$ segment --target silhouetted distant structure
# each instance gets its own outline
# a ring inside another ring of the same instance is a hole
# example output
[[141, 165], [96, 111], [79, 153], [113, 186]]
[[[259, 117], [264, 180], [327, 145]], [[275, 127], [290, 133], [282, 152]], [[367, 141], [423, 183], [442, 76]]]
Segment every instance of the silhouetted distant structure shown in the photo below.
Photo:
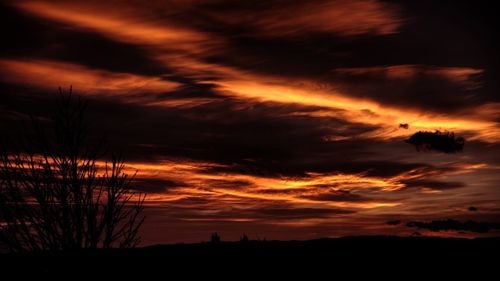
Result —
[[221, 239], [218, 233], [216, 232], [215, 232], [211, 234], [211, 237], [210, 242], [215, 244], [221, 242]]
[[133, 247], [139, 242], [138, 230], [145, 218], [141, 215], [145, 194], [132, 192], [130, 185], [132, 178], [124, 172], [124, 163], [120, 157], [113, 156], [110, 162], [104, 162], [102, 144], [90, 145], [86, 140], [87, 124], [83, 121], [87, 103], [73, 97], [72, 93], [64, 94], [60, 88], [60, 100], [47, 125], [35, 118], [31, 118], [31, 134], [22, 138], [16, 138], [16, 145], [6, 146], [0, 151], [0, 219], [1, 223], [0, 240], [13, 251], [64, 250], [90, 248]]
[[242, 243], [246, 243], [249, 242], [249, 239], [247, 235], [246, 234], [242, 234], [244, 235], [240, 238], [240, 242]]

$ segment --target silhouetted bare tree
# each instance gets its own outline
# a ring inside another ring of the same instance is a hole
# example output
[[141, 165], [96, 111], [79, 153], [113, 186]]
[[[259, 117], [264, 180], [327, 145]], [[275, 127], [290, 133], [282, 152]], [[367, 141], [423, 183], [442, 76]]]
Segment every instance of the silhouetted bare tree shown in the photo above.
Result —
[[60, 88], [61, 97], [53, 114], [48, 123], [44, 125], [39, 119], [32, 117], [30, 124], [31, 135], [16, 140], [17, 148], [3, 148], [0, 157], [0, 238], [12, 251], [55, 250], [80, 249], [85, 248], [134, 247], [139, 241], [138, 231], [144, 220], [142, 213], [145, 194], [131, 191], [131, 182], [133, 178], [124, 172], [124, 163], [120, 157], [113, 156], [110, 161], [101, 160], [104, 156], [103, 144], [90, 145], [87, 139], [87, 129], [84, 117], [87, 102], [72, 97], [71, 91], [65, 95]]

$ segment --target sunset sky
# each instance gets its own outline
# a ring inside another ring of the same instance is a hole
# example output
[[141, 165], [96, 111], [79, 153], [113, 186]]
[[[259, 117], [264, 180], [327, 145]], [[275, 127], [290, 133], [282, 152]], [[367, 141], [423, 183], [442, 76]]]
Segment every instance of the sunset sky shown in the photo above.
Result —
[[[251, 238], [282, 239], [304, 239], [373, 234], [410, 235], [417, 229], [404, 226], [409, 221], [427, 221], [447, 219], [500, 222], [500, 41], [495, 26], [500, 24], [496, 9], [487, 1], [274, 0], [183, 0], [119, 1], [115, 0], [35, 1], [0, 1], [2, 40], [0, 47], [0, 117], [2, 133], [8, 133], [30, 114], [47, 116], [60, 86], [89, 99], [88, 120], [94, 135], [104, 135], [112, 150], [124, 154], [130, 173], [138, 171], [134, 188], [147, 193], [146, 221], [142, 231], [144, 245], [155, 243], [196, 242], [208, 239], [211, 232], [219, 232], [223, 240], [235, 240], [245, 233]], [[453, 153], [417, 149], [404, 141], [417, 131], [451, 131], [466, 140], [463, 152]], [[418, 229], [425, 235], [468, 237], [499, 234], [493, 231], [483, 234], [459, 231], [434, 232]]]

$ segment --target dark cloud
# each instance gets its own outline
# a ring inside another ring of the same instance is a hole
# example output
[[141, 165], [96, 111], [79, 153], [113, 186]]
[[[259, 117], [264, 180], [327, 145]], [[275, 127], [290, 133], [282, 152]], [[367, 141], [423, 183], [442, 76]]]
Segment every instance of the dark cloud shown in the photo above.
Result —
[[461, 188], [465, 186], [465, 184], [461, 182], [449, 182], [439, 181], [427, 179], [412, 179], [408, 180], [404, 180], [401, 182], [405, 184], [407, 188], [425, 188], [435, 190], [446, 190], [450, 189]]
[[184, 208], [190, 207], [195, 208], [200, 208], [200, 206], [209, 205], [214, 202], [209, 198], [202, 197], [188, 196], [187, 196], [182, 198], [175, 201], [175, 205]]
[[480, 85], [480, 70], [469, 68], [440, 67], [417, 65], [396, 65], [392, 66], [357, 68], [340, 68], [333, 71], [324, 81], [352, 95], [377, 101], [389, 105], [410, 108], [418, 108], [422, 110], [432, 110], [439, 112], [450, 111], [467, 108], [485, 101], [475, 96]]
[[0, 12], [3, 23], [0, 29], [3, 35], [3, 43], [0, 49], [3, 58], [46, 59], [80, 64], [88, 67], [112, 71], [148, 75], [163, 75], [171, 72], [153, 59], [148, 51], [139, 46], [114, 41], [95, 33], [69, 27], [28, 15], [0, 2]]
[[451, 132], [442, 132], [438, 131], [432, 132], [423, 132], [419, 131], [411, 136], [406, 142], [415, 146], [417, 150], [429, 150], [442, 152], [447, 153], [453, 153], [462, 151], [466, 140], [462, 137], [455, 137], [455, 134]]
[[449, 219], [447, 220], [436, 220], [429, 222], [411, 221], [406, 224], [407, 227], [416, 227], [421, 229], [425, 229], [436, 232], [443, 231], [464, 231], [480, 233], [486, 233], [493, 230], [500, 230], [500, 223], [484, 222], [470, 221], [462, 222], [455, 220]]
[[218, 93], [217, 92], [213, 84], [205, 83], [200, 82], [195, 79], [184, 77], [172, 76], [166, 76], [167, 80], [178, 82], [184, 85], [178, 89], [161, 94], [156, 97], [160, 100], [166, 101], [173, 100], [171, 101], [180, 100], [194, 98], [206, 98], [217, 99], [215, 98], [223, 99], [223, 96]]
[[401, 224], [401, 220], [389, 220], [391, 221], [387, 221], [386, 224], [391, 225], [399, 225]]
[[349, 210], [336, 209], [314, 208], [294, 208], [290, 206], [281, 208], [277, 207], [262, 208], [246, 210], [233, 209], [229, 211], [224, 211], [205, 216], [195, 215], [191, 216], [190, 218], [196, 217], [217, 219], [232, 218], [242, 218], [255, 219], [278, 220], [282, 219], [287, 220], [301, 219], [316, 218], [323, 218], [337, 215], [354, 213]]
[[333, 201], [354, 202], [368, 202], [373, 201], [373, 199], [363, 196], [359, 194], [352, 193], [351, 191], [345, 190], [333, 190], [326, 193], [322, 193], [315, 195], [311, 195], [303, 196], [303, 198], [320, 201]]
[[355, 211], [330, 208], [325, 209], [317, 208], [268, 208], [270, 209], [263, 208], [265, 209], [254, 210], [257, 216], [267, 217], [274, 218], [289, 219], [310, 218], [314, 218], [327, 217], [332, 215], [347, 214], [353, 213]]
[[165, 192], [169, 189], [177, 187], [186, 186], [182, 182], [164, 179], [159, 178], [155, 178], [135, 177], [132, 182], [131, 186], [133, 189], [148, 193], [161, 193]]
[[[180, 209], [172, 210], [171, 215], [177, 219], [200, 220], [210, 220], [217, 221], [242, 219], [257, 220], [268, 222], [272, 222], [275, 220], [288, 220], [325, 218], [340, 215], [351, 214], [355, 212], [351, 210], [328, 208], [298, 208], [290, 206], [270, 206], [268, 207], [261, 207], [249, 209], [242, 209], [232, 208], [222, 211], [200, 212], [195, 209], [183, 210], [179, 212]], [[184, 204], [191, 204], [192, 202], [183, 201]]]

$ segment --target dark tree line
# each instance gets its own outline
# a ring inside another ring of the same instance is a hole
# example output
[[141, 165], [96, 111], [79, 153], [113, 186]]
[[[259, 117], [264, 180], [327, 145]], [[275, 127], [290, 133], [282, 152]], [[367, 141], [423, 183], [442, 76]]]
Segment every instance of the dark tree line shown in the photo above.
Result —
[[[141, 240], [138, 231], [144, 220], [142, 213], [145, 194], [134, 192], [131, 188], [133, 177], [125, 173], [123, 158], [114, 156], [106, 161], [103, 141], [90, 144], [87, 134], [88, 128], [84, 118], [87, 103], [79, 98], [72, 97], [71, 91], [66, 95], [60, 90], [60, 98], [50, 119], [43, 121], [32, 116], [25, 134], [10, 141], [10, 145], [4, 145], [0, 152], [0, 240], [13, 251], [61, 250], [91, 248], [134, 247]], [[4, 144], [6, 137], [1, 137]]]

